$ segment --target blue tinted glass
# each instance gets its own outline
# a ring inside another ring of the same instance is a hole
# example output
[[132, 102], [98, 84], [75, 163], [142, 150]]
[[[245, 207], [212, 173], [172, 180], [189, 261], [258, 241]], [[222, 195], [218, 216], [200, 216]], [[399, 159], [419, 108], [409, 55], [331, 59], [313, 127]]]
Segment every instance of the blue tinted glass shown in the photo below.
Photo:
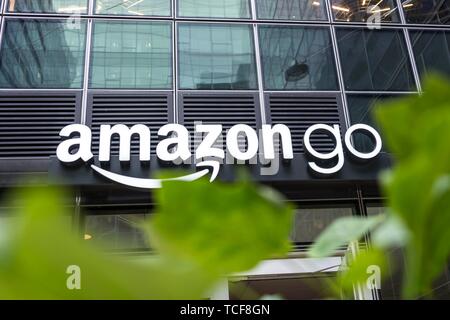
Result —
[[265, 89], [274, 90], [332, 90], [337, 89], [337, 79], [333, 51], [329, 31], [327, 28], [293, 27], [263, 26], [259, 27], [260, 35], [260, 48], [263, 68], [264, 84]]
[[163, 22], [142, 22], [122, 21], [102, 22], [98, 21], [94, 24], [90, 81], [90, 88], [118, 88], [141, 89], [172, 89], [172, 63], [171, 24]]
[[7, 12], [16, 12], [23, 13], [27, 12], [34, 13], [59, 13], [63, 14], [78, 13], [87, 13], [87, 0], [9, 0], [7, 7]]
[[325, 0], [256, 0], [257, 14], [259, 19], [289, 20], [294, 20], [298, 21], [303, 20], [327, 20]]
[[181, 24], [178, 29], [179, 57], [179, 66], [180, 88], [185, 89], [257, 89], [255, 60], [253, 44], [252, 30], [250, 26], [244, 25], [225, 25], [217, 24], [213, 25], [201, 24]]
[[338, 46], [346, 90], [368, 90], [381, 91], [385, 90], [400, 91], [407, 91], [415, 89], [415, 84], [402, 31], [394, 30], [383, 30], [373, 31], [365, 29], [350, 29], [345, 28], [336, 30], [337, 34]]
[[194, 17], [226, 18], [251, 18], [250, 9], [250, 4], [249, 0], [223, 0], [219, 1], [203, 0], [178, 0], [178, 8], [179, 16]]
[[450, 76], [450, 32], [442, 31], [410, 31], [415, 59], [419, 72], [422, 77], [431, 72], [438, 72], [448, 76]]
[[0, 55], [0, 87], [9, 88], [81, 88], [82, 84], [84, 65], [86, 25], [84, 20], [74, 25], [62, 21], [52, 20], [28, 20], [6, 20]]

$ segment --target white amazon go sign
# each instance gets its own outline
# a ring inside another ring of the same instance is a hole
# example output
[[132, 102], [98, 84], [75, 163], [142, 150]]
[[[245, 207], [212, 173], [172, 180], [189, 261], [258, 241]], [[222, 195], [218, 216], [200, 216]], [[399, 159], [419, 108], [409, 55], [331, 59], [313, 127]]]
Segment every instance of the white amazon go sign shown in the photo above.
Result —
[[[259, 155], [265, 161], [274, 161], [280, 156], [284, 159], [289, 160], [294, 158], [292, 141], [290, 129], [285, 124], [263, 125], [258, 134], [252, 127], [244, 124], [237, 124], [232, 127], [223, 135], [222, 125], [195, 124], [195, 134], [202, 137], [201, 141], [197, 144], [193, 155], [190, 146], [191, 137], [185, 126], [178, 124], [168, 124], [161, 127], [157, 133], [162, 139], [157, 145], [156, 154], [157, 158], [163, 161], [177, 163], [190, 161], [194, 155], [196, 167], [209, 167], [188, 175], [170, 179], [174, 180], [192, 181], [207, 175], [212, 167], [210, 182], [214, 181], [225, 158], [240, 161], [248, 161], [254, 159]], [[303, 145], [311, 160], [308, 165], [312, 172], [325, 176], [334, 174], [341, 170], [345, 162], [344, 148], [352, 157], [362, 160], [369, 160], [375, 157], [380, 153], [382, 146], [382, 141], [378, 132], [373, 128], [364, 124], [355, 124], [346, 131], [342, 140], [340, 125], [315, 124], [308, 128], [304, 134]], [[98, 158], [100, 163], [110, 162], [111, 144], [113, 136], [119, 136], [119, 162], [130, 162], [131, 138], [139, 138], [139, 161], [144, 162], [149, 162], [151, 158], [151, 133], [150, 128], [142, 124], [137, 124], [131, 127], [122, 124], [118, 124], [113, 126], [105, 125], [100, 126], [99, 151]], [[61, 129], [60, 136], [66, 139], [60, 143], [57, 149], [57, 157], [63, 164], [73, 164], [81, 162], [90, 163], [94, 156], [92, 152], [92, 132], [88, 126], [80, 124], [71, 124]], [[101, 175], [118, 183], [133, 187], [148, 189], [157, 188], [161, 186], [162, 181], [158, 179], [146, 179], [126, 176], [106, 170], [91, 163], [91, 168]], [[329, 154], [316, 151], [310, 141], [314, 134], [325, 133], [333, 138], [336, 146]], [[370, 152], [366, 153], [356, 150], [351, 141], [353, 135], [357, 130], [371, 138], [374, 142], [374, 149]], [[225, 137], [226, 149], [217, 146], [217, 141]], [[325, 159], [333, 163], [328, 166], [323, 165]], [[281, 154], [275, 149], [278, 144], [281, 148]], [[243, 139], [246, 141], [245, 148], [241, 148]]]

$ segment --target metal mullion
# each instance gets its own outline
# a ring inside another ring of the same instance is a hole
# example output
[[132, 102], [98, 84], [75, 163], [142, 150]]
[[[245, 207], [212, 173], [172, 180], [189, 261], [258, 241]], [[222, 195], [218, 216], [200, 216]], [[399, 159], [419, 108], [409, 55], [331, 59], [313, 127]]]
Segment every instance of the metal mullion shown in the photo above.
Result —
[[251, 19], [255, 21], [257, 20], [256, 4], [256, 0], [250, 0]]
[[14, 91], [30, 91], [34, 92], [45, 91], [54, 91], [75, 92], [79, 92], [83, 89], [79, 88], [0, 88], [0, 92], [5, 91], [9, 92]]
[[[257, 76], [258, 87], [259, 103], [261, 125], [267, 124], [267, 115], [269, 111], [266, 108], [265, 103], [264, 88], [264, 84], [262, 68], [262, 59], [260, 50], [259, 35], [258, 24], [253, 22], [253, 43], [255, 50], [255, 57]], [[257, 16], [256, 1], [254, 0], [250, 0], [251, 10], [251, 15], [253, 20], [255, 21], [257, 20]]]
[[[6, 5], [7, 1], [3, 0], [5, 1], [2, 1], [0, 9], [0, 13], [2, 14], [0, 17], [0, 49], [2, 48], [3, 44], [3, 37], [5, 30], [5, 18], [4, 14], [6, 10]], [[9, 89], [3, 89], [9, 91], [11, 90]]]
[[297, 93], [314, 94], [324, 94], [337, 93], [341, 93], [341, 91], [339, 90], [266, 90], [263, 92], [268, 93], [277, 93], [290, 94], [294, 93], [299, 94]]
[[[90, 66], [92, 46], [93, 18], [87, 19], [86, 36], [86, 43], [84, 65], [84, 73], [82, 98], [81, 113], [81, 124], [86, 124], [88, 97], [89, 82], [90, 70]], [[88, 3], [88, 11], [91, 15], [94, 9], [93, 6], [93, 1], [90, 0]]]
[[[332, 24], [330, 24], [329, 27], [334, 56], [339, 87], [341, 92], [341, 96], [342, 106], [344, 116], [344, 120], [347, 127], [350, 127], [351, 124], [350, 121], [348, 108], [346, 96], [345, 85], [341, 65], [336, 35], [335, 30], [335, 26]], [[329, 21], [333, 21], [333, 16], [331, 8], [331, 0], [326, 0], [325, 3], [326, 7], [326, 11], [328, 16]]]
[[103, 89], [99, 88], [90, 88], [89, 91], [90, 93], [94, 92], [95, 93], [109, 93], [109, 94], [121, 92], [120, 93], [128, 94], [132, 94], [137, 93], [135, 94], [144, 93], [152, 93], [157, 92], [157, 93], [161, 92], [170, 93], [173, 91], [170, 89], [132, 89], [116, 88], [118, 89], [110, 88]]
[[259, 41], [259, 37], [257, 24], [253, 24], [253, 43], [255, 47], [255, 59], [256, 63], [259, 97], [260, 114], [261, 118], [261, 124], [267, 124], [267, 118], [266, 116], [268, 111], [265, 106], [264, 91], [264, 85], [262, 67], [262, 60], [260, 50]]
[[396, 0], [397, 5], [399, 9], [399, 13], [400, 19], [403, 25], [403, 32], [408, 54], [410, 59], [411, 68], [413, 72], [414, 80], [415, 78], [416, 88], [420, 95], [422, 91], [422, 90], [419, 73], [417, 67], [412, 46], [411, 41], [409, 34], [408, 29], [406, 25], [406, 20], [402, 5], [401, 0]]
[[0, 17], [1, 21], [0, 19], [0, 48], [2, 48], [3, 42], [3, 37], [5, 30], [5, 18], [3, 15], [2, 17]]
[[[178, 79], [179, 81], [178, 72], [178, 23], [174, 20], [172, 23], [172, 92], [172, 97], [173, 119], [170, 119], [175, 123], [179, 123], [179, 117], [178, 94], [179, 86]], [[176, 0], [172, 0], [172, 8], [174, 18], [177, 13], [177, 7]]]
[[250, 90], [231, 90], [221, 89], [217, 90], [199, 89], [180, 89], [177, 91], [184, 93], [194, 92], [195, 93], [212, 93], [210, 92], [219, 93], [224, 93], [222, 94], [231, 93], [254, 93], [260, 91], [256, 89]]
[[417, 94], [417, 91], [365, 91], [367, 90], [361, 91], [347, 90], [346, 93], [349, 94], [356, 94], [365, 95], [369, 94], [374, 95], [404, 95]]
[[408, 28], [409, 29], [431, 30], [440, 30], [449, 31], [450, 29], [450, 25], [446, 25], [428, 24], [405, 24]]

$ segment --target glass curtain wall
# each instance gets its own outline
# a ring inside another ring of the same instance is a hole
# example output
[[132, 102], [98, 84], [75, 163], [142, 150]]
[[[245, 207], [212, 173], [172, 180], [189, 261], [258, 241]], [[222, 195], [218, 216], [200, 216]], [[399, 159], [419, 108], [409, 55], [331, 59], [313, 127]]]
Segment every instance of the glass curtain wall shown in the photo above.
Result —
[[[224, 0], [220, 1], [188, 0], [2, 0], [0, 47], [0, 90], [46, 90], [61, 89], [82, 91], [84, 98], [93, 92], [114, 89], [114, 92], [127, 91], [162, 91], [173, 95], [173, 113], [179, 112], [178, 96], [182, 91], [238, 94], [244, 91], [268, 96], [274, 92], [299, 95], [335, 92], [342, 100], [349, 123], [367, 123], [374, 126], [371, 111], [376, 101], [419, 92], [423, 76], [437, 71], [450, 77], [449, 0], [383, 0], [379, 1], [361, 0]], [[373, 146], [369, 138], [355, 134], [354, 144], [358, 150], [369, 151]], [[123, 220], [106, 217], [90, 223], [89, 228], [100, 226], [102, 219], [116, 226], [122, 225]], [[309, 219], [312, 209], [299, 215], [299, 221]], [[265, 101], [258, 101], [262, 108], [269, 112]], [[326, 220], [327, 212], [318, 212]]]

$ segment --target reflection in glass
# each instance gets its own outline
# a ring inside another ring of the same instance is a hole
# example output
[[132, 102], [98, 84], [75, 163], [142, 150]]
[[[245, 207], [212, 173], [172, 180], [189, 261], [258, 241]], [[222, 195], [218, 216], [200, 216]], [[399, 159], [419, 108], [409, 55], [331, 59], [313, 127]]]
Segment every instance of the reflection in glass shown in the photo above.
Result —
[[94, 26], [90, 83], [91, 88], [120, 88], [143, 89], [170, 89], [172, 85], [172, 73], [171, 34], [171, 24], [163, 22], [128, 22], [119, 21], [115, 22], [96, 22]]
[[139, 226], [149, 215], [145, 214], [117, 214], [115, 215], [87, 215], [85, 221], [85, 230], [84, 239], [96, 244], [98, 244], [104, 248], [112, 250], [117, 250], [148, 249], [149, 245], [147, 238], [144, 232]]
[[303, 90], [331, 90], [337, 88], [337, 80], [330, 35], [327, 28], [292, 27], [263, 26], [259, 28], [260, 34], [260, 43], [265, 89], [272, 90], [290, 90], [294, 89]]
[[[358, 123], [366, 124], [376, 129], [381, 135], [381, 131], [374, 120], [372, 112], [374, 107], [377, 103], [393, 97], [390, 95], [361, 95], [347, 95], [347, 102], [350, 115], [351, 124], [360, 124]], [[369, 153], [374, 150], [375, 144], [371, 137], [359, 132], [355, 132], [353, 135], [353, 144], [357, 151]], [[385, 145], [383, 145], [383, 150], [386, 150]]]
[[325, 1], [323, 0], [256, 0], [257, 12], [258, 18], [262, 19], [289, 20], [327, 20]]
[[202, 24], [180, 24], [178, 30], [179, 52], [180, 88], [185, 89], [257, 89], [255, 61], [252, 34], [250, 26], [245, 25], [222, 25], [218, 24], [212, 25]]
[[7, 12], [14, 12], [47, 13], [59, 13], [63, 14], [72, 13], [87, 13], [87, 4], [88, 0], [9, 0], [7, 7]]
[[402, 0], [402, 6], [405, 13], [406, 20], [408, 23], [429, 24], [450, 24], [450, 0]]
[[123, 15], [137, 15], [160, 16], [171, 16], [171, 0], [95, 0], [95, 13], [100, 14]]
[[[333, 265], [334, 268], [326, 269], [325, 272], [315, 273], [307, 273], [307, 271], [317, 271], [305, 269], [304, 273], [298, 274], [295, 278], [291, 275], [283, 276], [279, 274], [273, 278], [269, 276], [258, 278], [249, 277], [249, 279], [236, 281], [229, 281], [229, 294], [230, 300], [248, 300], [263, 299], [269, 296], [278, 296], [285, 300], [313, 300], [330, 299], [330, 283], [337, 282], [336, 276], [336, 272], [329, 272], [338, 268]], [[344, 297], [350, 299], [353, 297]]]
[[6, 20], [0, 56], [0, 87], [7, 88], [81, 88], [84, 62], [86, 26], [84, 21], [80, 22], [79, 28], [74, 28], [63, 22], [52, 20], [30, 20]]
[[416, 63], [421, 77], [425, 76], [428, 72], [439, 72], [444, 74], [450, 76], [450, 32], [440, 31], [410, 31], [414, 54]]
[[294, 226], [291, 235], [291, 240], [295, 243], [311, 243], [337, 218], [353, 215], [354, 209], [350, 207], [335, 208], [317, 208], [297, 209], [295, 213], [294, 222]]
[[379, 0], [375, 1], [365, 0], [332, 0], [332, 10], [335, 21], [360, 22], [366, 22], [369, 24], [376, 24], [382, 22], [400, 22], [397, 10], [396, 0]]
[[190, 17], [202, 17], [225, 18], [250, 18], [250, 5], [249, 0], [219, 0], [221, 1], [213, 0], [178, 0], [178, 8], [179, 16]]
[[367, 215], [370, 216], [374, 216], [386, 213], [388, 209], [387, 207], [374, 205], [368, 205], [366, 208]]
[[363, 29], [346, 29], [337, 29], [337, 37], [341, 63], [344, 77], [345, 86], [347, 90], [381, 90], [406, 91], [415, 89], [414, 80], [402, 32], [395, 30], [386, 30], [374, 31]]

